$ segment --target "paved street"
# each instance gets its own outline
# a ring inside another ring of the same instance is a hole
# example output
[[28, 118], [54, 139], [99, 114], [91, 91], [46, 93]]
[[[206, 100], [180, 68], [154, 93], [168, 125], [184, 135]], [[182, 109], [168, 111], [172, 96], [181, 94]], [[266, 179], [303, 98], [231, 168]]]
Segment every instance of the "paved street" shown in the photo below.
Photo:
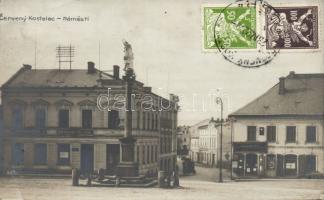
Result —
[[99, 200], [104, 199], [137, 200], [156, 199], [167, 200], [171, 199], [202, 200], [229, 200], [233, 199], [246, 200], [268, 200], [272, 199], [289, 200], [297, 200], [301, 199], [314, 200], [319, 199], [321, 192], [324, 192], [324, 180], [276, 180], [241, 182], [232, 182], [226, 181], [223, 183], [211, 182], [217, 177], [217, 170], [213, 169], [197, 167], [197, 176], [181, 177], [181, 189], [168, 189], [150, 188], [146, 189], [136, 188], [118, 188], [96, 187], [72, 187], [70, 179], [52, 179], [30, 178], [25, 179], [19, 178], [0, 178], [0, 198], [13, 200], [18, 199], [32, 200], [37, 199], [41, 200], [54, 199]]

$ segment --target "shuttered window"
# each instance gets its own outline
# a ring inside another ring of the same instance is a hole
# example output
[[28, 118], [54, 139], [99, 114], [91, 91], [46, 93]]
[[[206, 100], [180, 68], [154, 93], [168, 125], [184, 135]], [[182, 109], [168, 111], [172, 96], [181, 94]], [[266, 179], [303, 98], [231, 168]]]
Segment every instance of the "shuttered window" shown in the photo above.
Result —
[[65, 109], [61, 109], [60, 111], [59, 109], [59, 127], [62, 128], [69, 128], [69, 110]]
[[82, 110], [82, 128], [92, 128], [92, 110]]
[[14, 109], [13, 107], [12, 114], [12, 125], [13, 129], [22, 129], [23, 127], [23, 109], [20, 107], [15, 107]]
[[247, 129], [247, 140], [250, 141], [256, 141], [256, 126], [248, 126]]
[[314, 126], [307, 126], [306, 129], [306, 142], [309, 143], [315, 143], [316, 141], [316, 127]]
[[36, 108], [35, 115], [35, 124], [37, 129], [44, 129], [46, 126], [46, 110], [43, 108], [38, 108], [37, 110]]
[[286, 141], [287, 143], [291, 143], [296, 142], [296, 126], [287, 126], [286, 131]]
[[270, 142], [276, 142], [276, 126], [267, 126], [267, 141]]

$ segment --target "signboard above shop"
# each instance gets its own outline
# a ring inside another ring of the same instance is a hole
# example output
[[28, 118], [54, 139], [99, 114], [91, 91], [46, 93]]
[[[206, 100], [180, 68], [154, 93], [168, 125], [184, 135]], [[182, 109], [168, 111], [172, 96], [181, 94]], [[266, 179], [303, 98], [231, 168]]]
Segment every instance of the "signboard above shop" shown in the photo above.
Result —
[[233, 144], [234, 152], [252, 152], [263, 153], [267, 153], [267, 142], [234, 142]]

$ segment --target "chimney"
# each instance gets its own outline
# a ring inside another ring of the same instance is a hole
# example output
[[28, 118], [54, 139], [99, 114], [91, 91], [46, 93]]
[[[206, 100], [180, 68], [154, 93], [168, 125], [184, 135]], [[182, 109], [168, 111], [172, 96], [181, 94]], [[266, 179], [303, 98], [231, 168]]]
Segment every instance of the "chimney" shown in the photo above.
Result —
[[280, 77], [279, 80], [279, 95], [284, 95], [286, 90], [285, 87], [285, 77]]
[[118, 65], [114, 65], [113, 68], [113, 75], [116, 80], [120, 79], [119, 78], [119, 74], [120, 68]]
[[23, 68], [26, 70], [31, 70], [32, 68], [32, 66], [28, 64], [23, 64]]
[[295, 72], [294, 71], [290, 71], [288, 77], [290, 78], [294, 78], [295, 74]]
[[144, 92], [149, 93], [153, 92], [152, 91], [152, 87], [144, 87]]
[[93, 62], [88, 62], [88, 74], [94, 74], [96, 71], [95, 67], [95, 63]]

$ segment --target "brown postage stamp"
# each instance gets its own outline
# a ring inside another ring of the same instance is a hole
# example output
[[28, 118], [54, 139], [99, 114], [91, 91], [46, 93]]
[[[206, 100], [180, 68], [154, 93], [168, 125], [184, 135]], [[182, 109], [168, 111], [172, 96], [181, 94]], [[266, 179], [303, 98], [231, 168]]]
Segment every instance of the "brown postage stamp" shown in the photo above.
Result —
[[266, 20], [266, 29], [267, 45], [267, 49], [319, 49], [318, 30], [318, 6], [297, 6], [295, 7], [275, 7], [276, 12], [272, 9], [267, 9]]

